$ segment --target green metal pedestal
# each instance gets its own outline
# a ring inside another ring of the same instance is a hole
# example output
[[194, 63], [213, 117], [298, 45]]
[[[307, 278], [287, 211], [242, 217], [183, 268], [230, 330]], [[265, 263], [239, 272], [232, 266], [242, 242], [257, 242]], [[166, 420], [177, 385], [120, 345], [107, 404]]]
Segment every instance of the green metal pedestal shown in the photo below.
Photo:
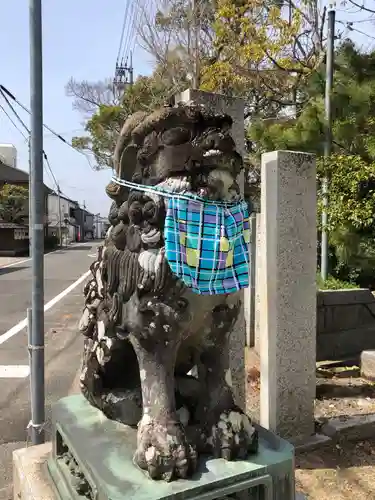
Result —
[[235, 499], [240, 500], [294, 500], [294, 450], [291, 445], [263, 428], [259, 428], [260, 444], [258, 454], [246, 460], [230, 462], [220, 459], [201, 459], [197, 473], [190, 480], [179, 480], [168, 483], [149, 479], [146, 474], [133, 464], [133, 456], [136, 444], [136, 430], [107, 419], [102, 413], [90, 405], [82, 395], [75, 395], [61, 400], [54, 408], [54, 422], [53, 455], [48, 465], [49, 471], [54, 483], [57, 498], [64, 500], [213, 500]]

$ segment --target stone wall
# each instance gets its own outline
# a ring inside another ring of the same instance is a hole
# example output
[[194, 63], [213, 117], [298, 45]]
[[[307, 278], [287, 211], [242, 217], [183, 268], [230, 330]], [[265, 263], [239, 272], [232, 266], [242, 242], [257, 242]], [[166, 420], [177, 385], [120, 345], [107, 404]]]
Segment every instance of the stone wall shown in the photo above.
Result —
[[367, 349], [375, 349], [375, 296], [367, 289], [349, 289], [345, 290], [319, 291], [317, 295], [317, 361], [326, 360], [333, 360], [353, 356]]
[[[367, 289], [347, 289], [343, 290], [317, 291], [317, 336], [316, 357], [317, 361], [332, 360], [338, 360], [357, 356], [364, 350], [375, 349], [375, 296]], [[259, 354], [260, 333], [260, 309], [256, 306], [255, 335], [255, 351]], [[259, 303], [259, 289], [257, 289], [257, 306]]]

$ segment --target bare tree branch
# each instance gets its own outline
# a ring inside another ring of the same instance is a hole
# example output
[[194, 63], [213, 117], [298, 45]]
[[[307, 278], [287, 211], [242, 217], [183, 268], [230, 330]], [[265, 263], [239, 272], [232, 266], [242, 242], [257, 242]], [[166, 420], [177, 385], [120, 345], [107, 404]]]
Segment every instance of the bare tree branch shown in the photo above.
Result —
[[84, 114], [87, 118], [96, 112], [100, 105], [119, 105], [119, 97], [118, 93], [110, 80], [92, 83], [87, 81], [79, 82], [71, 78], [66, 85], [65, 90], [68, 97], [72, 97], [74, 99], [73, 104], [73, 108]]

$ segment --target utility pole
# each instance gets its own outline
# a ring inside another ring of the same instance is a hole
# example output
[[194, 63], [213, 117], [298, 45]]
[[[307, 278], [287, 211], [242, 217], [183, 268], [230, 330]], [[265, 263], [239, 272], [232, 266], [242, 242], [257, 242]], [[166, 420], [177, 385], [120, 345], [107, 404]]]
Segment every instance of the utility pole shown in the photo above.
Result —
[[86, 240], [85, 239], [85, 225], [86, 213], [85, 215], [86, 207], [85, 200], [83, 200], [82, 220], [81, 227], [82, 225], [82, 241]]
[[[326, 63], [326, 76], [325, 99], [325, 132], [324, 155], [326, 162], [331, 154], [332, 148], [332, 98], [334, 67], [334, 51], [335, 29], [335, 10], [331, 8], [328, 12], [328, 31], [327, 40]], [[322, 181], [322, 192], [323, 200], [322, 223], [321, 246], [321, 278], [326, 281], [328, 274], [328, 233], [327, 229], [328, 219], [328, 188], [329, 180], [326, 176]]]
[[29, 229], [29, 257], [32, 258], [32, 242], [31, 244], [32, 238], [32, 218], [31, 197], [31, 136], [29, 133], [28, 140], [28, 157], [29, 169], [28, 190], [28, 197]]
[[194, 68], [193, 89], [199, 89], [200, 85], [200, 78], [199, 49], [200, 43], [199, 45], [200, 22], [200, 14], [198, 11], [198, 4], [197, 0], [192, 0], [193, 27], [194, 29]]
[[42, 9], [41, 0], [29, 0], [30, 55], [30, 66], [31, 130], [30, 139], [31, 153], [31, 195], [32, 247], [32, 295], [31, 328], [29, 346], [30, 363], [31, 405], [31, 421], [29, 425], [31, 430], [31, 438], [33, 445], [44, 443], [45, 407], [44, 345], [44, 195], [43, 172], [43, 83], [42, 60]]
[[131, 50], [130, 55], [130, 64], [129, 68], [130, 82], [129, 80], [130, 87], [132, 87], [134, 82], [133, 62], [133, 54]]
[[130, 61], [128, 66], [127, 60], [120, 63], [116, 62], [115, 75], [113, 82], [114, 87], [117, 87], [119, 90], [123, 91], [127, 86], [132, 87], [134, 82], [133, 58], [132, 51], [130, 54]]
[[59, 223], [59, 244], [61, 248], [62, 246], [62, 226], [61, 207], [61, 200], [60, 193], [61, 193], [59, 185], [57, 185], [58, 202], [59, 218], [58, 225]]

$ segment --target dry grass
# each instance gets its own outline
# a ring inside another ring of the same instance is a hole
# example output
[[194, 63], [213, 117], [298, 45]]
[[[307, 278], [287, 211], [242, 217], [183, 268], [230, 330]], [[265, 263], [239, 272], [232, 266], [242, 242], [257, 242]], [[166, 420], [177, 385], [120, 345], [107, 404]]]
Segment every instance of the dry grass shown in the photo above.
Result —
[[296, 479], [297, 489], [306, 494], [309, 500], [375, 500], [375, 437], [374, 440], [355, 443], [336, 444], [332, 443], [314, 451], [301, 453], [296, 458]]

